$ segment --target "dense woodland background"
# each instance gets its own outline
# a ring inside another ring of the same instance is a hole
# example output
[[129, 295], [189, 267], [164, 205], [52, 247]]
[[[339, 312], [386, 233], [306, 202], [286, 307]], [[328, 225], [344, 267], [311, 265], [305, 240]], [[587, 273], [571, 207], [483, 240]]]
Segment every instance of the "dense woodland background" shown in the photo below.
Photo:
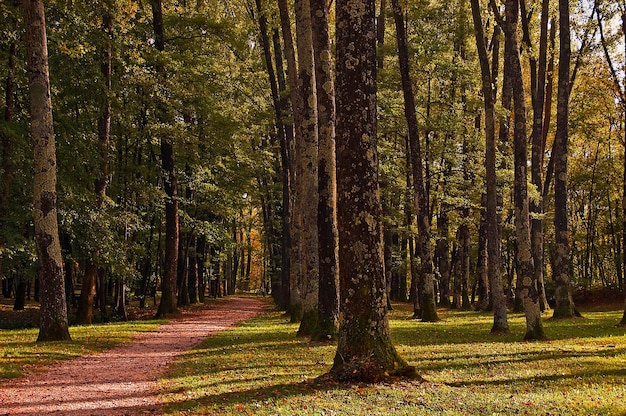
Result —
[[[293, 125], [300, 107], [290, 108], [290, 64], [297, 63], [300, 71], [313, 63], [304, 62], [293, 10], [279, 10], [280, 4], [258, 0], [156, 1], [107, 0], [88, 2], [47, 1], [46, 11], [50, 76], [57, 155], [59, 233], [65, 267], [66, 295], [73, 319], [88, 323], [95, 317], [80, 311], [81, 293], [89, 304], [94, 286], [98, 319], [125, 319], [128, 300], [155, 305], [167, 272], [176, 274], [175, 302], [181, 306], [241, 290], [269, 293], [299, 320], [308, 282], [293, 284], [303, 251], [297, 218], [317, 203], [316, 190], [294, 191], [304, 153], [295, 145]], [[421, 160], [429, 235], [426, 243], [432, 252], [437, 303], [456, 308], [490, 309], [487, 269], [487, 193], [484, 87], [476, 39], [481, 39], [489, 60], [498, 141], [495, 161], [503, 292], [515, 308], [519, 247], [515, 224], [521, 215], [514, 203], [514, 131], [518, 125], [509, 95], [522, 91], [526, 107], [527, 181], [531, 220], [542, 219], [543, 242], [539, 285], [542, 311], [555, 306], [553, 271], [558, 252], [555, 225], [555, 201], [566, 201], [569, 236], [568, 288], [584, 295], [600, 288], [622, 293], [624, 285], [625, 135], [626, 96], [625, 71], [626, 4], [619, 2], [581, 0], [569, 3], [571, 40], [566, 160], [565, 174], [553, 160], [557, 120], [558, 70], [562, 67], [563, 33], [557, 2], [519, 0], [519, 24], [513, 28], [521, 63], [523, 89], [506, 86], [505, 39], [513, 21], [509, 0], [505, 8], [499, 3], [415, 1], [390, 5], [384, 0], [377, 4], [378, 130], [379, 182], [383, 216], [385, 263], [389, 297], [395, 301], [414, 301], [417, 316], [421, 310], [418, 281], [425, 272], [421, 229], [417, 221], [412, 166]], [[5, 99], [1, 136], [0, 249], [2, 297], [15, 299], [15, 309], [23, 308], [26, 299], [39, 299], [32, 212], [33, 160], [29, 130], [29, 102], [22, 14], [12, 0], [0, 4], [0, 93]], [[405, 110], [407, 88], [398, 59], [398, 28], [403, 28], [421, 155], [412, 154]], [[167, 226], [175, 227], [177, 260], [173, 263], [167, 248]], [[555, 198], [553, 178], [566, 179], [569, 188], [565, 199]], [[334, 7], [329, 8], [330, 45], [334, 48]], [[482, 36], [478, 36], [471, 6], [478, 6]], [[178, 213], [174, 225], [165, 218], [175, 205]]]

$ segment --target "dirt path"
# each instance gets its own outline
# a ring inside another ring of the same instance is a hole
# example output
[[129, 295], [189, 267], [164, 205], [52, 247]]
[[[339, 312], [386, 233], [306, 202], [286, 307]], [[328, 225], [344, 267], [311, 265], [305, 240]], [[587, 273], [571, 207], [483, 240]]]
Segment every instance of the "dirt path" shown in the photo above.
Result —
[[161, 414], [155, 383], [176, 356], [190, 349], [215, 332], [225, 329], [240, 321], [256, 316], [262, 311], [264, 303], [250, 298], [229, 298], [207, 309], [189, 314], [159, 327], [158, 332], [143, 333], [136, 336], [132, 342], [101, 353], [55, 364], [44, 373], [34, 373], [18, 379], [3, 382], [0, 386], [0, 415], [122, 415]]

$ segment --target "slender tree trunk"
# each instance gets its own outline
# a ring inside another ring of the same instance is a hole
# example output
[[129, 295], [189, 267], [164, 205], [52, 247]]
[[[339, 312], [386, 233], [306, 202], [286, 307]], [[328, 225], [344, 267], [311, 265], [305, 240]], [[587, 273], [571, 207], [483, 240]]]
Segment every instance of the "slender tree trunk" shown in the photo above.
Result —
[[292, 169], [290, 173], [290, 198], [291, 202], [290, 235], [291, 239], [289, 289], [289, 310], [292, 322], [299, 322], [302, 317], [302, 307], [300, 290], [297, 283], [301, 278], [302, 270], [302, 262], [299, 243], [301, 231], [300, 208], [298, 204], [301, 199], [299, 195], [300, 191], [300, 176], [296, 163], [299, 151], [297, 144], [302, 141], [302, 134], [303, 118], [301, 108], [298, 84], [298, 76], [291, 27], [291, 23], [287, 0], [278, 0], [278, 5], [284, 45], [285, 57], [287, 64], [287, 82], [289, 89], [289, 96], [293, 113], [294, 139], [293, 147], [289, 147], [292, 164]]
[[514, 122], [514, 195], [516, 239], [517, 245], [518, 295], [521, 299], [526, 319], [526, 333], [523, 339], [545, 339], [542, 323], [539, 302], [539, 294], [535, 277], [530, 238], [530, 220], [527, 184], [527, 166], [528, 160], [526, 126], [526, 109], [522, 70], [517, 35], [517, 24], [519, 16], [519, 0], [507, 0], [506, 7], [505, 42], [509, 44], [504, 57], [510, 64], [511, 77], [513, 93]]
[[[477, 275], [478, 300], [475, 304], [475, 309], [478, 311], [484, 311], [492, 309], [492, 305], [490, 301], [490, 295], [488, 274], [487, 265], [488, 260], [487, 247], [487, 233], [485, 209], [481, 209], [478, 243], [478, 254], [476, 275]], [[483, 206], [485, 206], [486, 194], [482, 194]]]
[[422, 156], [420, 148], [419, 136], [412, 85], [410, 78], [410, 73], [407, 42], [402, 11], [398, 0], [393, 0], [392, 4], [397, 37], [399, 64], [401, 73], [405, 116], [407, 123], [411, 156], [416, 215], [418, 226], [418, 248], [421, 261], [420, 272], [420, 299], [421, 319], [425, 322], [433, 322], [438, 320], [435, 300], [433, 261], [432, 249], [430, 243], [430, 214], [429, 203], [426, 192], [424, 177]]
[[[542, 0], [542, 5], [540, 25], [539, 54], [535, 89], [533, 93], [533, 123], [531, 136], [532, 148], [532, 156], [531, 179], [539, 194], [538, 199], [530, 200], [531, 224], [531, 246], [534, 265], [534, 274], [533, 278], [537, 281], [540, 298], [540, 307], [542, 311], [549, 309], [545, 292], [544, 275], [544, 243], [543, 220], [544, 205], [541, 192], [543, 188], [543, 169], [545, 148], [542, 137], [545, 96], [548, 36], [549, 0]], [[529, 30], [527, 22], [524, 26], [524, 38], [531, 49]], [[527, 14], [522, 14], [523, 21], [527, 20]]]
[[302, 116], [301, 140], [295, 144], [299, 148], [298, 155], [298, 170], [300, 191], [298, 205], [301, 216], [302, 225], [300, 242], [301, 246], [302, 272], [299, 286], [302, 302], [302, 317], [298, 335], [312, 335], [317, 324], [318, 310], [319, 278], [319, 265], [318, 210], [318, 154], [317, 101], [310, 5], [309, 0], [295, 0], [295, 7], [297, 42], [299, 90]]
[[576, 315], [572, 294], [570, 280], [570, 246], [568, 226], [568, 213], [567, 204], [568, 192], [567, 188], [568, 136], [570, 77], [570, 37], [569, 0], [559, 0], [559, 42], [560, 46], [559, 59], [557, 100], [557, 125], [553, 155], [554, 161], [555, 208], [554, 219], [556, 251], [553, 268], [555, 288], [555, 305], [553, 318], [570, 318]]
[[[12, 183], [13, 169], [11, 160], [12, 150], [12, 143], [10, 135], [3, 132], [0, 135], [1, 154], [0, 167], [2, 171], [2, 180], [0, 186], [0, 229], [4, 229], [4, 225], [9, 212], [10, 191]], [[12, 41], [9, 47], [8, 54], [8, 72], [5, 85], [5, 103], [4, 120], [7, 124], [12, 122], [14, 117], [16, 85], [15, 79], [16, 75], [16, 69], [17, 41]], [[4, 235], [0, 235], [0, 251], [3, 251], [6, 243]], [[0, 275], [4, 275], [3, 270], [3, 256], [0, 256]], [[18, 23], [16, 18], [12, 18], [14, 26], [17, 30]], [[15, 1], [15, 7], [19, 6], [19, 2]]]
[[63, 262], [59, 238], [57, 216], [56, 170], [56, 154], [50, 89], [44, 7], [42, 0], [22, 0], [22, 10], [26, 32], [26, 38], [30, 99], [31, 135], [33, 142], [34, 170], [33, 208], [35, 235], [35, 243], [37, 249], [41, 290], [40, 328], [37, 341], [50, 341], [69, 340], [70, 336], [68, 328], [66, 299], [64, 291], [64, 281]]
[[443, 211], [438, 219], [438, 227], [441, 233], [441, 236], [437, 243], [437, 248], [438, 268], [440, 276], [439, 283], [440, 300], [439, 303], [441, 306], [448, 307], [450, 306], [450, 283], [451, 269], [450, 248], [448, 240], [448, 224], [449, 220], [447, 212]]
[[280, 136], [284, 141], [280, 142], [281, 154], [282, 178], [282, 210], [281, 214], [282, 232], [281, 257], [281, 265], [280, 288], [272, 288], [272, 294], [277, 300], [280, 307], [286, 310], [289, 306], [289, 281], [291, 266], [291, 259], [289, 255], [292, 243], [291, 232], [291, 190], [292, 186], [291, 181], [291, 173], [293, 169], [292, 159], [293, 153], [294, 132], [293, 123], [289, 118], [289, 103], [285, 94], [286, 86], [284, 75], [283, 60], [279, 34], [276, 28], [273, 33], [274, 57], [275, 57], [277, 78], [279, 89], [279, 106], [281, 113], [281, 119], [284, 119], [283, 123], [284, 134]]
[[[179, 237], [178, 203], [177, 198], [177, 179], [172, 138], [161, 133], [160, 145], [164, 183], [164, 189], [166, 194], [165, 209], [165, 264], [162, 282], [162, 295], [156, 317], [165, 317], [177, 313], [177, 300], [176, 291]], [[165, 50], [162, 0], [152, 0], [153, 25], [156, 49], [161, 53]], [[163, 123], [166, 116], [165, 103], [157, 103], [157, 114]], [[156, 70], [160, 83], [165, 81], [165, 69], [159, 65]]]
[[328, 28], [328, 12], [326, 0], [310, 0], [312, 35], [314, 52], [315, 79], [317, 98], [318, 138], [318, 179], [319, 199], [318, 212], [319, 276], [318, 317], [317, 325], [312, 334], [312, 339], [327, 340], [335, 338], [337, 333], [339, 310], [338, 232], [337, 230], [336, 183], [335, 114], [335, 98], [333, 76], [332, 53]]
[[[482, 86], [485, 114], [486, 151], [485, 158], [486, 192], [486, 216], [487, 238], [488, 262], [487, 266], [493, 304], [494, 320], [491, 332], [496, 333], [508, 332], [508, 325], [506, 305], [500, 273], [501, 261], [501, 238], [497, 208], [496, 161], [495, 108], [494, 102], [495, 96], [493, 88], [492, 75], [483, 32], [483, 24], [478, 0], [471, 0], [472, 15], [474, 24], [474, 29], [482, 77]], [[492, 65], [497, 66], [496, 61]]]
[[337, 35], [337, 178], [338, 196], [339, 260], [341, 302], [340, 306], [342, 317], [334, 363], [329, 375], [336, 380], [365, 381], [376, 382], [392, 375], [415, 376], [415, 369], [407, 364], [397, 353], [390, 341], [383, 262], [380, 194], [378, 187], [378, 167], [376, 120], [376, 68], [375, 1], [369, 0], [359, 3], [359, 13], [355, 14], [349, 2], [339, 0], [336, 7], [337, 19], [336, 31]]
[[[101, 72], [105, 82], [104, 100], [98, 122], [98, 129], [99, 145], [101, 158], [100, 175], [95, 184], [96, 203], [95, 210], [103, 210], [105, 205], [106, 191], [108, 182], [109, 170], [108, 161], [109, 157], [111, 116], [111, 101], [110, 97], [112, 84], [112, 49], [111, 40], [113, 24], [112, 17], [109, 10], [103, 15], [102, 29], [107, 38], [106, 43], [102, 52]], [[88, 325], [93, 323], [93, 297], [95, 293], [95, 284], [97, 273], [97, 266], [94, 259], [92, 258], [87, 260], [85, 267], [76, 319], [77, 323]], [[95, 258], [97, 253], [90, 253]]]

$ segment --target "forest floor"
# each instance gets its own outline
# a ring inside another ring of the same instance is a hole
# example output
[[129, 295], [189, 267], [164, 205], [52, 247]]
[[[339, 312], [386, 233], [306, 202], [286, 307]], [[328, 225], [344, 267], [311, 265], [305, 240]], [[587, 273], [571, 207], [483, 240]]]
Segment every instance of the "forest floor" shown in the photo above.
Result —
[[89, 355], [67, 361], [61, 361], [45, 368], [34, 367], [21, 377], [2, 381], [0, 392], [0, 415], [34, 415], [51, 414], [74, 415], [120, 415], [161, 414], [157, 381], [165, 372], [169, 364], [179, 355], [192, 348], [211, 335], [259, 314], [263, 311], [266, 303], [253, 298], [231, 297], [210, 304], [203, 308], [183, 312], [181, 316], [158, 327], [157, 332], [146, 332], [137, 334], [132, 341], [94, 355]]

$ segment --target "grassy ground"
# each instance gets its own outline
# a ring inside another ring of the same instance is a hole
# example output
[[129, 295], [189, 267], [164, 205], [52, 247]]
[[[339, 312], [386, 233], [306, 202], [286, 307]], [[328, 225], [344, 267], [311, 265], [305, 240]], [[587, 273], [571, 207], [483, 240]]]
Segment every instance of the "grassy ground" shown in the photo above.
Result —
[[[146, 320], [88, 326], [70, 326], [71, 342], [56, 342], [36, 343], [38, 328], [12, 329], [0, 329], [0, 386], [2, 379], [7, 378], [19, 377], [27, 370], [34, 367], [39, 368], [56, 361], [98, 352], [129, 340], [136, 332], [153, 331], [164, 321]], [[9, 312], [8, 302], [4, 302], [4, 304], [0, 304], [0, 316], [7, 317], [7, 322], [11, 316], [11, 323], [23, 321], [30, 325], [29, 321], [38, 315], [35, 306], [29, 305], [24, 312]]]
[[547, 319], [543, 322], [550, 341], [529, 343], [519, 341], [524, 335], [524, 321], [521, 315], [510, 316], [511, 334], [496, 336], [489, 335], [492, 317], [487, 313], [440, 311], [443, 321], [436, 323], [423, 323], [408, 319], [410, 311], [399, 304], [391, 315], [392, 337], [397, 348], [408, 361], [417, 367], [425, 382], [409, 381], [372, 385], [350, 385], [316, 382], [315, 378], [323, 374], [330, 368], [335, 353], [335, 345], [314, 344], [294, 337], [298, 328], [279, 313], [270, 313], [212, 337], [182, 357], [169, 375], [160, 382], [167, 414], [340, 415], [442, 415], [509, 414], [589, 415], [626, 414], [626, 329], [613, 327], [621, 318], [621, 311], [586, 311], [584, 319], [557, 321]]

